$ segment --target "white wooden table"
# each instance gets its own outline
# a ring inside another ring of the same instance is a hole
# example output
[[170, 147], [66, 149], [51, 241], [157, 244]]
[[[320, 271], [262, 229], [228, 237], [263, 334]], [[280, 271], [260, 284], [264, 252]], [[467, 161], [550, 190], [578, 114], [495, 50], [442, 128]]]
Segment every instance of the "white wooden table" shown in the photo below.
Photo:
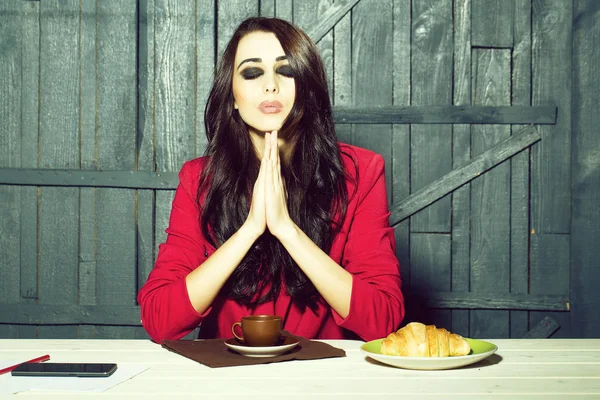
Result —
[[361, 341], [325, 341], [347, 351], [347, 357], [308, 361], [293, 361], [252, 366], [218, 368], [212, 369], [170, 352], [149, 341], [140, 340], [0, 340], [0, 360], [14, 359], [25, 360], [49, 353], [53, 362], [115, 362], [122, 366], [129, 364], [145, 364], [150, 368], [131, 379], [100, 394], [26, 392], [11, 397], [22, 399], [55, 399], [118, 398], [137, 399], [160, 398], [169, 399], [279, 399], [394, 399], [433, 398], [437, 395], [444, 399], [480, 398], [575, 399], [600, 398], [600, 339], [517, 339], [487, 340], [496, 344], [499, 349], [496, 354], [478, 364], [456, 370], [436, 371], [414, 371], [395, 368], [370, 361], [360, 351]]

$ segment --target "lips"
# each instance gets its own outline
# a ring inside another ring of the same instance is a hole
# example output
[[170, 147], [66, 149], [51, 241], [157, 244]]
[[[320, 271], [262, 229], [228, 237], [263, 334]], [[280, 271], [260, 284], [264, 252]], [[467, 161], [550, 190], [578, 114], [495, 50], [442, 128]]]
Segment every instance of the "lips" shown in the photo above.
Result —
[[280, 102], [276, 101], [263, 101], [258, 107], [261, 112], [265, 114], [275, 114], [281, 112], [283, 108], [283, 106]]

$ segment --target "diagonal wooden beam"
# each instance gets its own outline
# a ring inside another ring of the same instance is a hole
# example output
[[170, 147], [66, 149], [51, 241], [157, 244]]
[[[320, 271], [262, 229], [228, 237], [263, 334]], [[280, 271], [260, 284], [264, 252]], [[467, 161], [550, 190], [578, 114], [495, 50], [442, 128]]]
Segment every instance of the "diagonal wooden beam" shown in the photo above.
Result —
[[490, 169], [540, 140], [541, 136], [536, 128], [532, 126], [528, 126], [521, 130], [515, 135], [499, 143], [490, 149], [475, 158], [468, 164], [454, 170], [420, 190], [412, 194], [397, 204], [391, 207], [390, 225], [394, 226], [429, 205]]
[[321, 23], [314, 28], [307, 31], [308, 36], [316, 43], [318, 43], [345, 15], [361, 0], [349, 0], [346, 4], [342, 5], [336, 2], [330, 6], [325, 15], [321, 16]]
[[545, 339], [551, 337], [554, 332], [558, 330], [560, 326], [556, 320], [549, 316], [546, 316], [534, 327], [526, 333], [523, 337], [525, 339]]

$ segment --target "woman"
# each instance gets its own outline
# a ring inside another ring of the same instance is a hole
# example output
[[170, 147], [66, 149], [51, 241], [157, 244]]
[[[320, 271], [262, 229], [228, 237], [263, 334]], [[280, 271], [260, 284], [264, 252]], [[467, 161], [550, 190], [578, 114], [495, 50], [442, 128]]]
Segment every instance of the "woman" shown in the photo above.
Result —
[[139, 294], [143, 326], [155, 341], [181, 338], [201, 324], [200, 337], [231, 337], [231, 326], [243, 316], [253, 314], [275, 314], [283, 317], [283, 328], [299, 336], [330, 339], [359, 337], [366, 340], [384, 337], [399, 326], [405, 313], [393, 229], [389, 227], [383, 158], [373, 152], [337, 142], [323, 65], [316, 47], [304, 32], [284, 21], [272, 18], [250, 18], [239, 26], [223, 54], [205, 110], [205, 122], [208, 141], [206, 156], [185, 163], [179, 174], [180, 182], [173, 201], [167, 240], [160, 247], [155, 267]]

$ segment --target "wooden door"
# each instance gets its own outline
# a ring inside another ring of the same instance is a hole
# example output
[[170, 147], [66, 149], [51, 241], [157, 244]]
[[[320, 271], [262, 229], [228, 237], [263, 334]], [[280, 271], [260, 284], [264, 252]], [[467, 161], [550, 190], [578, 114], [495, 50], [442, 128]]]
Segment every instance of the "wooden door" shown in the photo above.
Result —
[[0, 337], [144, 337], [135, 296], [151, 271], [159, 243], [163, 242], [178, 171], [183, 162], [204, 153], [203, 112], [216, 60], [236, 26], [248, 15], [276, 16], [296, 23], [316, 41], [325, 64], [340, 140], [376, 151], [385, 157], [388, 192], [408, 309], [407, 319], [435, 323], [471, 337], [521, 337], [547, 316], [562, 327], [555, 336], [569, 336], [570, 207], [571, 61], [572, 2], [561, 0], [228, 0], [212, 1], [47, 0], [0, 2], [0, 139], [0, 203], [9, 205], [0, 210]]

